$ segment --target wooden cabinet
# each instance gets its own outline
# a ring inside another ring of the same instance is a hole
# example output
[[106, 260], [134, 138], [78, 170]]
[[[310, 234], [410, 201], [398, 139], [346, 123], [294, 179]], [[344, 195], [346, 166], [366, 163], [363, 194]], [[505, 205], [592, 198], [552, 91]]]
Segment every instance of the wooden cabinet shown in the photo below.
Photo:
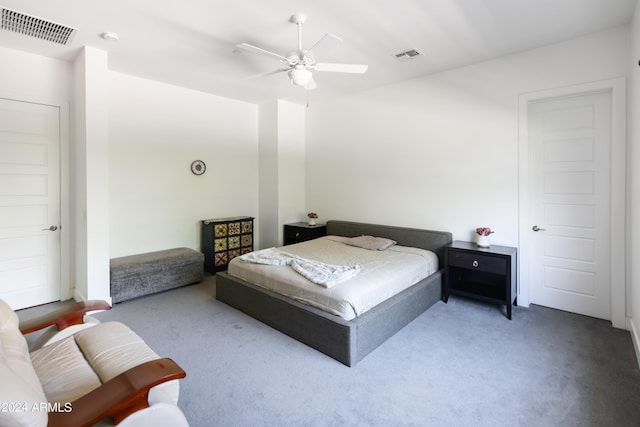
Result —
[[311, 226], [304, 222], [297, 222], [299, 223], [284, 224], [284, 245], [292, 244], [314, 239], [326, 235], [326, 225], [320, 224]]
[[240, 217], [223, 218], [202, 220], [201, 237], [201, 249], [205, 256], [205, 261], [204, 270], [213, 274], [218, 271], [226, 270], [229, 262], [234, 258], [240, 255], [253, 251], [253, 217], [238, 216]]
[[445, 265], [443, 299], [447, 303], [450, 292], [457, 294], [490, 302], [506, 305], [507, 309], [507, 316], [510, 320], [512, 316], [512, 305], [517, 305], [517, 282], [516, 275], [517, 249], [512, 247], [493, 245], [488, 248], [480, 248], [475, 243], [460, 241], [455, 241], [445, 248]]

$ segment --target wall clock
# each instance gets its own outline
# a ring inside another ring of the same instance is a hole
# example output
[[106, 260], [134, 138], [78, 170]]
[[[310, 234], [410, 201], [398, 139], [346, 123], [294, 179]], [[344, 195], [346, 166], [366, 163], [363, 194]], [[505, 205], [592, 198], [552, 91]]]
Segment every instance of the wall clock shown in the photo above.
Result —
[[203, 161], [199, 160], [196, 160], [191, 163], [191, 170], [193, 174], [197, 175], [201, 175], [205, 173], [206, 169], [206, 165]]

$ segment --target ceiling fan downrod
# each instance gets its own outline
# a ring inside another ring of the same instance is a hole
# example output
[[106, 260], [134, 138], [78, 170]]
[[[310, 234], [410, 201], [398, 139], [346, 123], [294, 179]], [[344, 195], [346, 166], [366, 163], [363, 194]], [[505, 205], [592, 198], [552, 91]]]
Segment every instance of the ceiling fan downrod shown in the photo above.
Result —
[[295, 14], [290, 17], [290, 22], [294, 23], [297, 25], [298, 29], [298, 50], [302, 55], [302, 25], [306, 21], [307, 17], [306, 15], [299, 13], [300, 14]]

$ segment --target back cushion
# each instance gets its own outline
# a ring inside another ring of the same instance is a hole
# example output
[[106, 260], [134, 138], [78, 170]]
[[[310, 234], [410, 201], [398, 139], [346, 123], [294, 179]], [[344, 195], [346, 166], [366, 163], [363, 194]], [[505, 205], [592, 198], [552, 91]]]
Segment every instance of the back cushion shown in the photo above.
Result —
[[100, 380], [76, 344], [74, 338], [71, 336], [46, 346], [31, 353], [32, 364], [38, 376], [45, 394], [49, 402], [59, 402], [62, 406], [68, 402], [72, 402], [93, 390], [101, 386]]
[[38, 378], [32, 365], [26, 342], [18, 328], [19, 322], [17, 316], [8, 304], [0, 299], [0, 401], [4, 406], [0, 412], [0, 426], [46, 426], [48, 419], [46, 405], [47, 401]]

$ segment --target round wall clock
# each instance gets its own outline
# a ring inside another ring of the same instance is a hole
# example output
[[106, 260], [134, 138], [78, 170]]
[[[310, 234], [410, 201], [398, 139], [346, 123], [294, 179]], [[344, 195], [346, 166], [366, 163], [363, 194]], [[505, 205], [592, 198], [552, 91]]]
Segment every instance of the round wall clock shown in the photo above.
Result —
[[191, 163], [191, 170], [193, 174], [197, 175], [201, 175], [205, 173], [206, 169], [206, 165], [203, 161], [199, 160], [196, 160]]

